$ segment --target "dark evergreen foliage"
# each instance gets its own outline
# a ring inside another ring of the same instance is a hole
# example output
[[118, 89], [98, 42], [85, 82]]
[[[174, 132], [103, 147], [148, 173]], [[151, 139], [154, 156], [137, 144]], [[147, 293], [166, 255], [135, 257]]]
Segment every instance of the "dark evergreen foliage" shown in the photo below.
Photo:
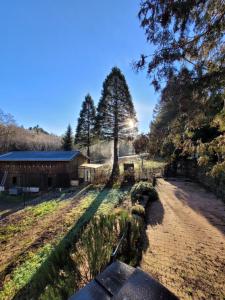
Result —
[[152, 0], [143, 0], [140, 7], [139, 16], [141, 25], [145, 31], [147, 41], [155, 46], [155, 51], [150, 55], [146, 54], [142, 54], [140, 59], [136, 64], [137, 69], [141, 69], [147, 65], [147, 71], [151, 78], [156, 89], [160, 88], [162, 79], [170, 76], [171, 72], [179, 71], [181, 64], [186, 66], [194, 71], [193, 76], [194, 84], [202, 87], [207, 86], [213, 86], [224, 83], [225, 68], [224, 64], [225, 52], [224, 42], [225, 22], [225, 2], [222, 0], [201, 0], [197, 1], [189, 0], [182, 1]]
[[65, 151], [71, 151], [73, 148], [73, 142], [72, 129], [70, 123], [67, 128], [66, 132], [62, 139], [62, 146]]
[[96, 130], [100, 138], [106, 140], [114, 140], [113, 161], [113, 166], [111, 179], [114, 180], [119, 175], [118, 154], [118, 143], [120, 139], [132, 139], [137, 131], [136, 125], [137, 121], [134, 107], [127, 83], [124, 76], [118, 68], [114, 67], [111, 72], [106, 78], [103, 85], [102, 95], [98, 105], [97, 111], [97, 115]]
[[42, 128], [37, 124], [37, 125], [33, 127], [31, 127], [27, 128], [31, 131], [35, 131], [37, 134], [42, 133], [48, 135], [50, 134]]
[[[149, 150], [152, 155], [162, 155], [166, 157], [169, 157], [174, 154], [177, 149], [179, 153], [187, 153], [187, 147], [189, 153], [195, 151], [191, 151], [192, 146], [200, 141], [204, 143], [212, 140], [221, 134], [222, 130], [218, 128], [216, 119], [223, 108], [223, 94], [216, 93], [216, 98], [213, 93], [210, 94], [204, 90], [197, 92], [191, 84], [191, 79], [192, 73], [186, 69], [182, 69], [178, 75], [171, 76], [161, 94], [160, 100], [155, 111], [155, 117], [150, 128], [150, 137]], [[212, 102], [216, 106], [212, 108]]]
[[131, 198], [132, 204], [141, 201], [142, 196], [146, 195], [147, 196], [149, 197], [148, 201], [154, 201], [158, 200], [158, 194], [156, 190], [151, 183], [144, 181], [140, 181], [132, 186], [132, 188], [130, 192], [131, 194]]
[[133, 146], [135, 150], [135, 153], [138, 154], [147, 152], [149, 148], [149, 139], [148, 135], [144, 134], [141, 134], [137, 136], [133, 142]]
[[76, 130], [75, 138], [74, 142], [82, 147], [88, 148], [87, 149], [87, 153], [88, 159], [90, 156], [90, 146], [93, 144], [95, 135], [95, 117], [96, 113], [94, 104], [93, 100], [89, 94], [88, 94], [83, 102], [82, 107], [78, 121], [77, 127]]
[[225, 93], [224, 89], [225, 83], [225, 2], [221, 0], [201, 0], [197, 1], [189, 0], [181, 1], [151, 0], [142, 0], [139, 15], [141, 25], [145, 32], [148, 42], [155, 46], [154, 52], [149, 55], [141, 55], [141, 59], [135, 64], [137, 71], [147, 66], [147, 73], [151, 78], [156, 90], [161, 90], [160, 100], [155, 110], [154, 119], [151, 124], [149, 150], [152, 155], [160, 155], [174, 161], [181, 158], [191, 159], [205, 168], [205, 175], [214, 176], [221, 185], [225, 177]]

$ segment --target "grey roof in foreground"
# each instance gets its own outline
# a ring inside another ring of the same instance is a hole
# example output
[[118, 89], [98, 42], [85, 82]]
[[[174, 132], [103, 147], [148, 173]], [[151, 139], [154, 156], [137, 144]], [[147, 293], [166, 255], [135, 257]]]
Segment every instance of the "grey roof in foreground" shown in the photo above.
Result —
[[69, 161], [73, 159], [77, 156], [81, 154], [80, 151], [13, 151], [0, 155], [0, 161], [8, 162], [11, 161]]
[[165, 287], [148, 274], [143, 271], [139, 268], [136, 269], [119, 261], [116, 261], [110, 265], [101, 273], [93, 280], [75, 294], [68, 299], [71, 300], [116, 300], [128, 299], [137, 300], [154, 300], [158, 299], [163, 300], [180, 300]]

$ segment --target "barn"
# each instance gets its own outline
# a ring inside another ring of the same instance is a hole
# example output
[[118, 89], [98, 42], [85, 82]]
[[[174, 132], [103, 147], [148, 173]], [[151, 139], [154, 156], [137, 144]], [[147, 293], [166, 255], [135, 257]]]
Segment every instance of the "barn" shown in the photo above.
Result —
[[15, 151], [0, 155], [0, 186], [5, 189], [8, 189], [12, 187], [21, 187], [26, 188], [33, 187], [42, 190], [46, 190], [50, 188], [61, 187], [68, 187], [74, 181], [79, 179], [78, 170], [83, 163], [87, 162], [87, 158], [79, 151]]

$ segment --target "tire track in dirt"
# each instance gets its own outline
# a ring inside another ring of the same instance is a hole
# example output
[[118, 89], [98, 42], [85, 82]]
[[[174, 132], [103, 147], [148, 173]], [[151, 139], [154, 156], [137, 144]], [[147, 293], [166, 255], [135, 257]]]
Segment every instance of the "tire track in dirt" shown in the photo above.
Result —
[[160, 201], [153, 203], [148, 212], [148, 225], [147, 234], [149, 241], [149, 246], [144, 255], [140, 266], [182, 299], [224, 299], [225, 295], [225, 205], [212, 194], [206, 191], [198, 185], [190, 182], [182, 181], [166, 181], [159, 179], [157, 188], [159, 193]]

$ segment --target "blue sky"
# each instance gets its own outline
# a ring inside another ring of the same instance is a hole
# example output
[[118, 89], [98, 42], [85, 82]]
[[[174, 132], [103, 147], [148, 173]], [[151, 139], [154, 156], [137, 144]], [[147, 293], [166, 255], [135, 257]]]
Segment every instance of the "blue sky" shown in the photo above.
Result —
[[27, 127], [38, 124], [45, 129], [56, 134], [63, 134], [69, 122], [74, 129], [83, 99], [87, 93], [91, 94], [97, 105], [100, 95], [103, 81], [114, 65], [118, 66], [125, 75], [133, 98], [139, 121], [139, 132], [147, 132], [155, 104], [158, 97], [146, 76], [145, 71], [137, 74], [131, 69], [131, 62], [139, 57], [141, 53], [151, 53], [151, 47], [147, 44], [143, 31], [139, 26], [137, 15], [139, 6], [139, 0], [91, 0], [87, 1], [79, 0], [22, 0], [18, 1], [9, 0], [0, 2], [0, 108], [5, 112], [13, 114], [18, 124]]

